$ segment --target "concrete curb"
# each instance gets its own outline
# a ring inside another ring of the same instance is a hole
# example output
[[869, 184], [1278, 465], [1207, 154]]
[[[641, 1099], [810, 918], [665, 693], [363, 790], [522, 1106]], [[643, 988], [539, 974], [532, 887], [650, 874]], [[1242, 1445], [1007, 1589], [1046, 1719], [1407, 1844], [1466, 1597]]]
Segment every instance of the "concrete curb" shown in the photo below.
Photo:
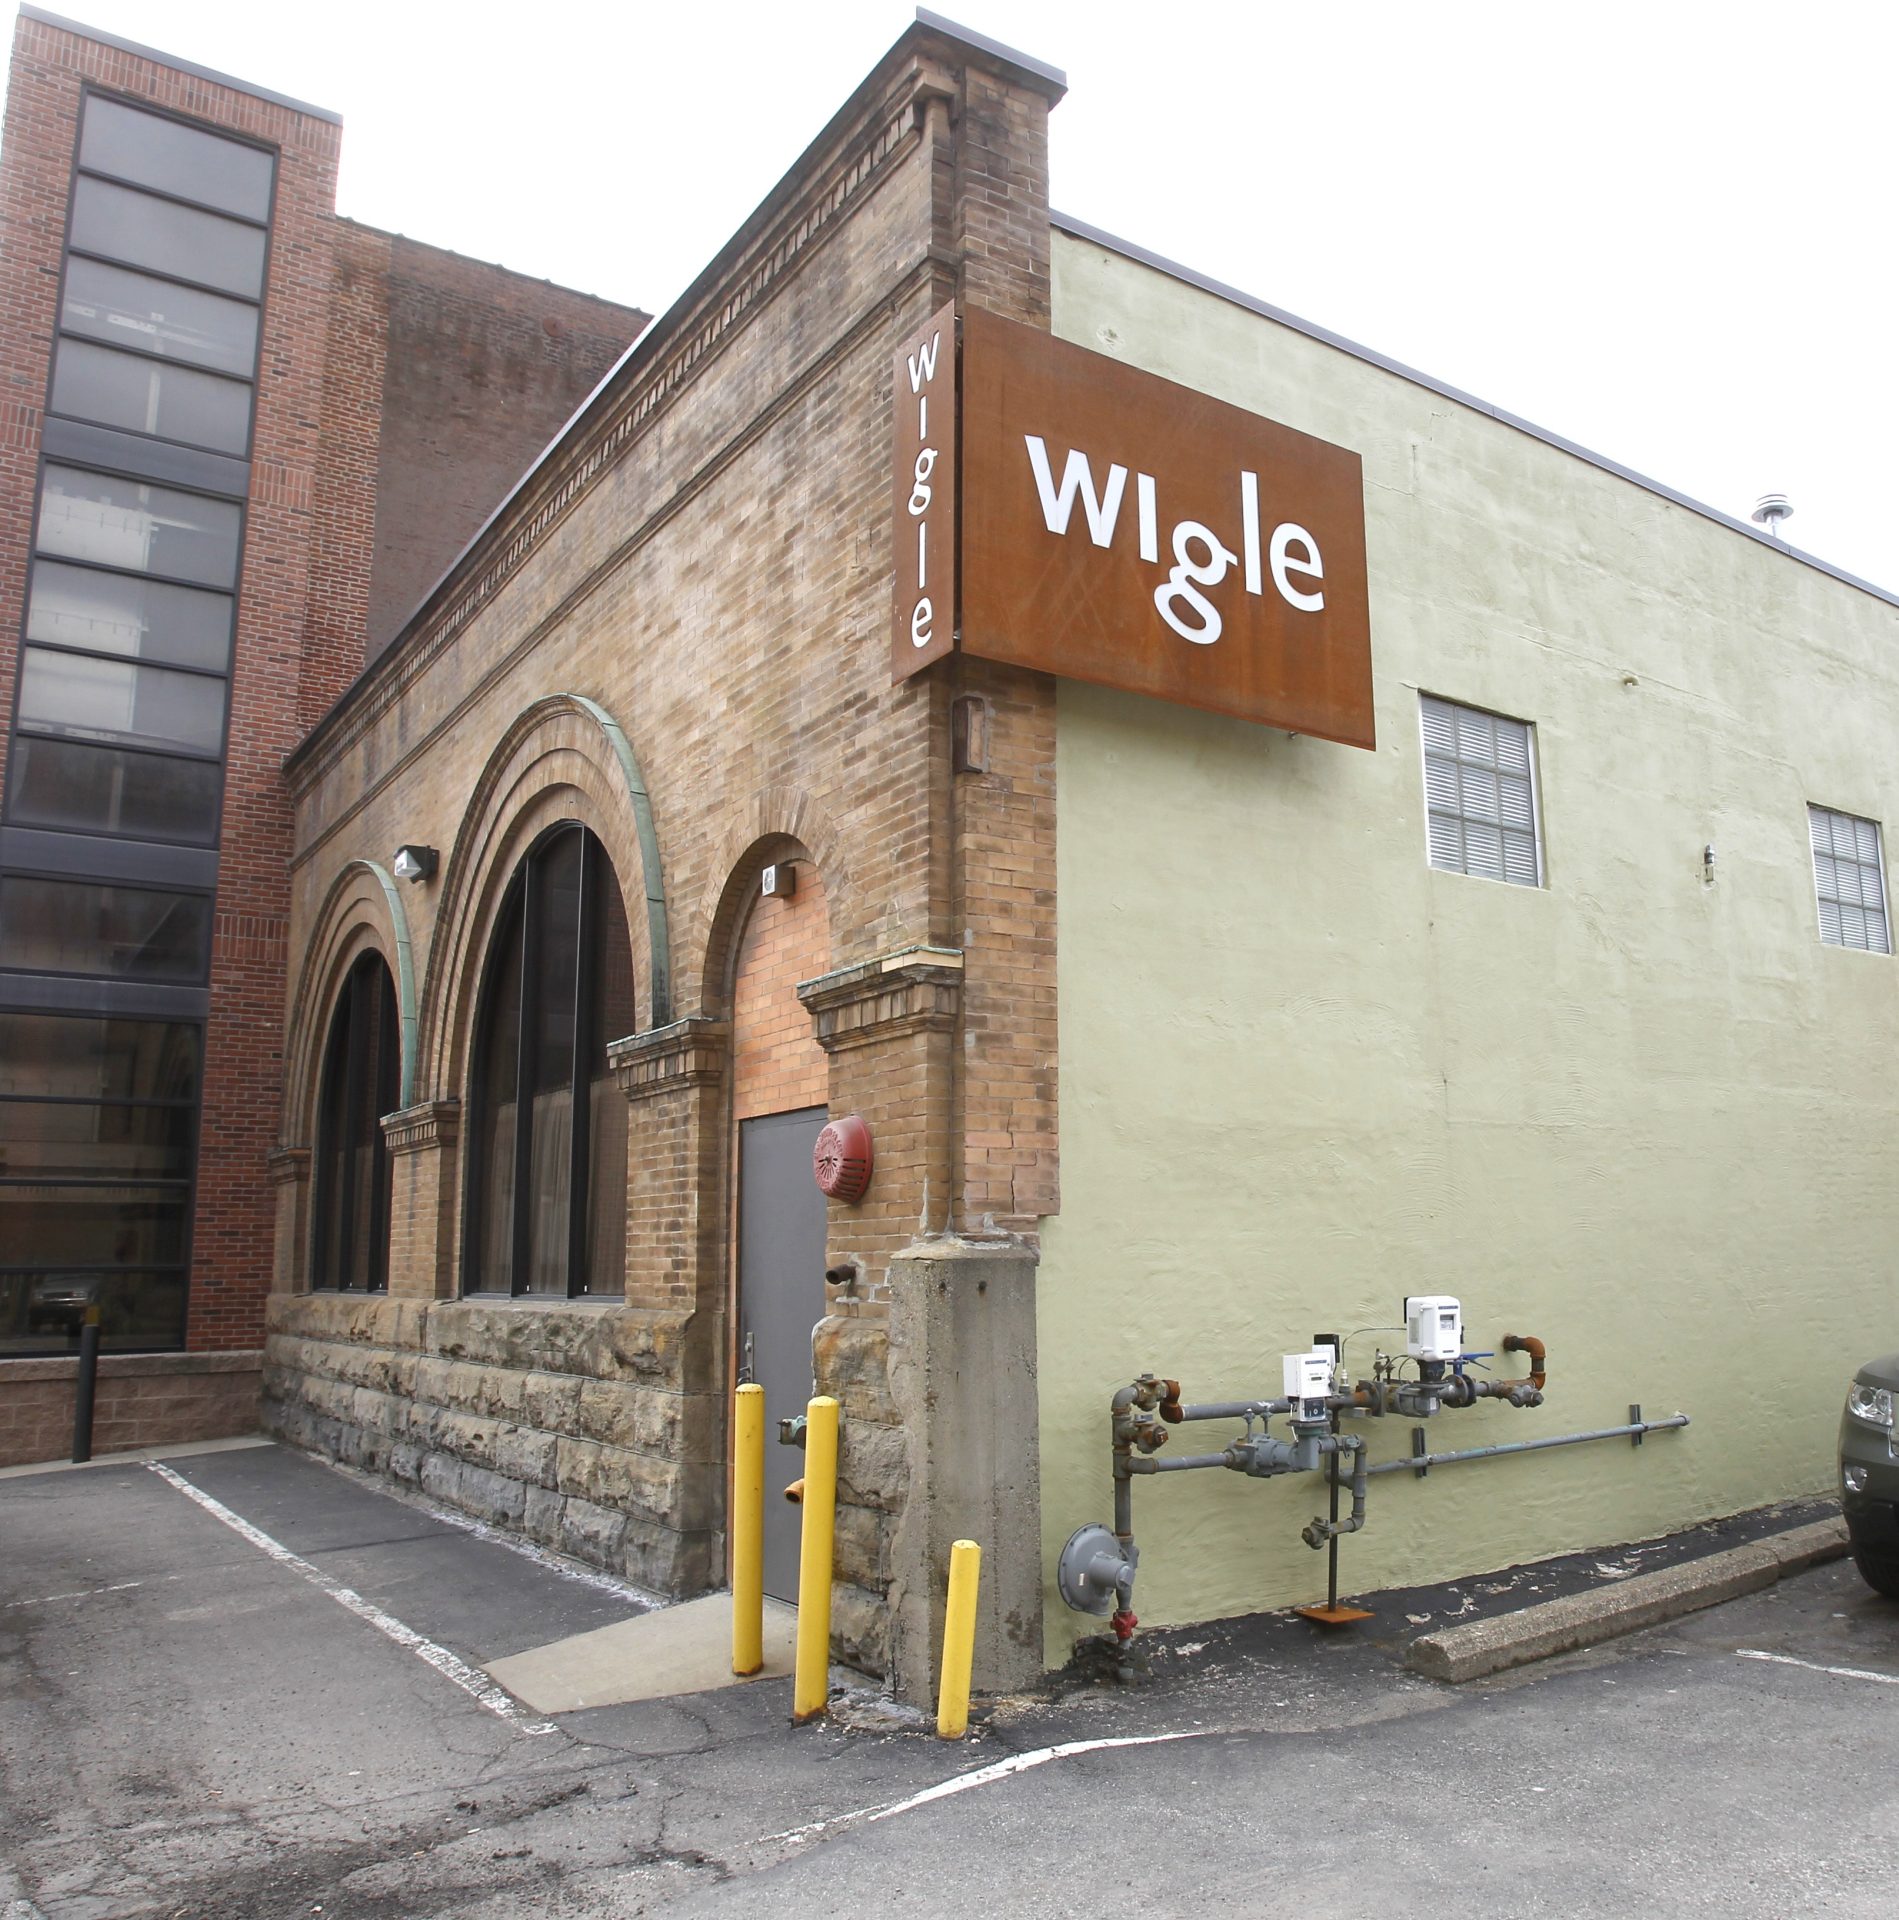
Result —
[[1420, 1636], [1407, 1648], [1407, 1665], [1428, 1678], [1459, 1683], [1623, 1635], [1768, 1587], [1783, 1577], [1846, 1554], [1845, 1521], [1836, 1518], [1793, 1529], [1730, 1550], [1588, 1591]]

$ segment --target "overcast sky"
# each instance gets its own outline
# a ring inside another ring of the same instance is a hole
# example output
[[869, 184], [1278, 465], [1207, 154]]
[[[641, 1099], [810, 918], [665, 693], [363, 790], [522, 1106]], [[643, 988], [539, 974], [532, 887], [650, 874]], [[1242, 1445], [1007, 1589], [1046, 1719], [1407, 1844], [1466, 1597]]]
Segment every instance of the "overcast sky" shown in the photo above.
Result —
[[[1066, 70], [1071, 93], [1051, 119], [1054, 206], [1378, 349], [1742, 518], [1769, 489], [1793, 498], [1789, 541], [1886, 587], [1899, 589], [1899, 380], [1893, 275], [1899, 6], [1824, 0], [1489, 5], [1479, 0], [1265, 0], [1229, 7], [1206, 0], [944, 0], [937, 10]], [[716, 4], [347, 0], [296, 8], [260, 0], [67, 0], [78, 20], [341, 112], [346, 122], [340, 212], [660, 313], [777, 179], [915, 12], [896, 0]]]

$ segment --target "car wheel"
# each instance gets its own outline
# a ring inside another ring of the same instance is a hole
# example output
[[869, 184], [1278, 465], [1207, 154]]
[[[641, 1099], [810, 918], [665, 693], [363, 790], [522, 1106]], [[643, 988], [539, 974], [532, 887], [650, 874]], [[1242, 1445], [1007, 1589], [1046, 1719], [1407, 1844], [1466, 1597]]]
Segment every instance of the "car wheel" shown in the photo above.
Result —
[[1855, 1544], [1852, 1549], [1852, 1557], [1861, 1576], [1871, 1588], [1888, 1598], [1899, 1600], [1899, 1557], [1876, 1552]]

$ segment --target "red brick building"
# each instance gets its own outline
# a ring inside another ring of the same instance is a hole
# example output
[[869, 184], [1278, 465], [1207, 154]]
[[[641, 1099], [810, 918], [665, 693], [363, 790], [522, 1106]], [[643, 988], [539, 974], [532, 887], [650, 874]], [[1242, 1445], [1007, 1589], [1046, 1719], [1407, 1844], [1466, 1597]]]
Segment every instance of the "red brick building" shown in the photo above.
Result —
[[289, 919], [287, 754], [391, 637], [507, 489], [644, 325], [645, 315], [338, 218], [333, 208], [341, 128], [337, 116], [24, 7], [16, 25], [0, 189], [0, 700], [8, 722], [0, 741], [0, 1462], [61, 1452], [77, 1324], [95, 1307], [102, 1320], [101, 1449], [253, 1426], [274, 1224], [265, 1160], [277, 1140]]

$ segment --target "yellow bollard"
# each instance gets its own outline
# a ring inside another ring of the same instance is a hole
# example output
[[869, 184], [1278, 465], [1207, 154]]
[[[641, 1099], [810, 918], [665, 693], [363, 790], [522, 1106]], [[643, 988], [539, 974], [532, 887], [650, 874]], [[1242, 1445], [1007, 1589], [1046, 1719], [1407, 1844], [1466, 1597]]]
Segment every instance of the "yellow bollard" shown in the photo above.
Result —
[[752, 1382], [736, 1388], [734, 1411], [734, 1459], [732, 1529], [732, 1671], [740, 1678], [757, 1673], [763, 1665], [763, 1512], [765, 1465], [765, 1394], [762, 1386]]
[[831, 1610], [840, 1403], [835, 1398], [820, 1395], [808, 1403], [805, 1451], [794, 1692], [794, 1722], [804, 1722], [827, 1711]]
[[937, 1721], [938, 1736], [947, 1739], [961, 1738], [967, 1730], [981, 1556], [979, 1543], [961, 1539], [952, 1545], [943, 1641]]

